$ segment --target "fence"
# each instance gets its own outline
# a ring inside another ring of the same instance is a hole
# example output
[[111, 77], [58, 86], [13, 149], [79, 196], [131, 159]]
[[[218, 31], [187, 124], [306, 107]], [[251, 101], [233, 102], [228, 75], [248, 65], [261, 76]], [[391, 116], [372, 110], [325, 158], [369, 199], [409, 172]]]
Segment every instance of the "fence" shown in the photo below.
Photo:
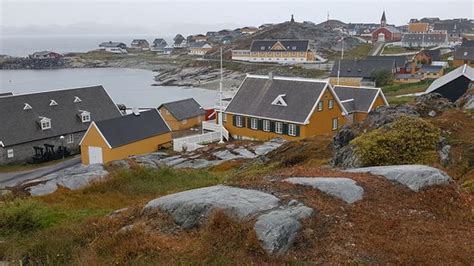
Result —
[[210, 143], [212, 142], [219, 141], [220, 139], [220, 132], [212, 132], [208, 133], [197, 135], [190, 136], [176, 139], [173, 140], [173, 150], [178, 152], [187, 151], [192, 151], [202, 147], [204, 146], [200, 144]]

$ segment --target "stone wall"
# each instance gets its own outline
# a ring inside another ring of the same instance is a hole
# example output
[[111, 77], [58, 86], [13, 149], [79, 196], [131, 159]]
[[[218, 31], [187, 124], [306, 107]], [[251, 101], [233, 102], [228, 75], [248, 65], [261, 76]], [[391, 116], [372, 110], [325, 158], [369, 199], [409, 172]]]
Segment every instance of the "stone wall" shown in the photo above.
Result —
[[[27, 162], [31, 159], [35, 152], [33, 147], [35, 146], [44, 147], [44, 144], [50, 144], [55, 146], [54, 149], [57, 150], [58, 146], [65, 145], [72, 154], [76, 154], [80, 152], [79, 144], [82, 138], [86, 131], [79, 132], [70, 134], [65, 134], [64, 137], [65, 137], [63, 143], [60, 139], [60, 135], [52, 138], [39, 140], [3, 148], [0, 147], [0, 165], [15, 164]], [[13, 149], [14, 157], [9, 159], [7, 155], [9, 149]], [[69, 135], [73, 135], [73, 143], [68, 143]]]

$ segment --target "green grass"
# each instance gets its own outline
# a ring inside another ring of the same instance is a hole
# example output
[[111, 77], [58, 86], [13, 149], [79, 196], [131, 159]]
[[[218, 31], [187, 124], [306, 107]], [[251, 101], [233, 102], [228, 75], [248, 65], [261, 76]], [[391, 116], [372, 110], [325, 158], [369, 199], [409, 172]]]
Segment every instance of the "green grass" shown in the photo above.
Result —
[[[370, 51], [373, 47], [373, 45], [371, 44], [361, 44], [352, 49], [345, 51], [344, 52], [344, 59], [359, 59], [367, 57]], [[329, 60], [335, 60], [340, 59], [342, 53], [338, 52], [330, 55], [328, 57]]]
[[407, 96], [403, 97], [387, 97], [387, 101], [388, 101], [390, 105], [401, 105], [409, 103], [412, 103], [414, 101], [415, 97]]
[[425, 91], [429, 86], [432, 82], [432, 80], [424, 80], [422, 81], [417, 83], [399, 84], [393, 84], [382, 87], [383, 92], [388, 96], [392, 96], [406, 94], [420, 92]]
[[404, 53], [415, 52], [419, 50], [415, 48], [409, 48], [394, 46], [385, 46], [383, 50], [382, 54], [388, 55], [389, 54], [399, 54]]

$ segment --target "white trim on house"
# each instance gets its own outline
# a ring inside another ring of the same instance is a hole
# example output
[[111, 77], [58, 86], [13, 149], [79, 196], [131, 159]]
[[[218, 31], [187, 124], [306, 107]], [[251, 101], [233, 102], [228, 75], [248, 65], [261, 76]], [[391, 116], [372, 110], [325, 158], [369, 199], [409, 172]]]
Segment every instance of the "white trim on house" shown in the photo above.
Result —
[[287, 96], [285, 95], [287, 94], [281, 94], [280, 96], [279, 94], [271, 104], [273, 105], [282, 106], [287, 106], [287, 104], [283, 97]]
[[108, 148], [111, 149], [113, 148], [111, 146], [100, 130], [96, 125], [94, 121], [90, 124], [90, 125], [83, 137], [79, 143], [80, 147], [81, 146], [85, 138], [89, 132], [92, 127], [95, 127], [96, 129], [99, 133], [101, 137], [105, 142], [106, 143]]
[[31, 110], [32, 109], [31, 105], [27, 104], [29, 103], [24, 103], [24, 107], [23, 110]]

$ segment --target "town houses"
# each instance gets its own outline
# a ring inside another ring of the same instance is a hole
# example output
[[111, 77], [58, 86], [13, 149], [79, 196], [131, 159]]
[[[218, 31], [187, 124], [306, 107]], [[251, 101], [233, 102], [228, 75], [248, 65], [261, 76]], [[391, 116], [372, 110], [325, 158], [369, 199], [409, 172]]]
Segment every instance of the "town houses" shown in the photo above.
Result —
[[314, 51], [311, 49], [309, 40], [299, 40], [283, 39], [285, 40], [276, 39], [274, 40], [253, 40], [249, 50], [232, 50], [232, 60], [255, 62], [271, 62], [288, 64], [305, 63], [313, 63], [317, 61]]

